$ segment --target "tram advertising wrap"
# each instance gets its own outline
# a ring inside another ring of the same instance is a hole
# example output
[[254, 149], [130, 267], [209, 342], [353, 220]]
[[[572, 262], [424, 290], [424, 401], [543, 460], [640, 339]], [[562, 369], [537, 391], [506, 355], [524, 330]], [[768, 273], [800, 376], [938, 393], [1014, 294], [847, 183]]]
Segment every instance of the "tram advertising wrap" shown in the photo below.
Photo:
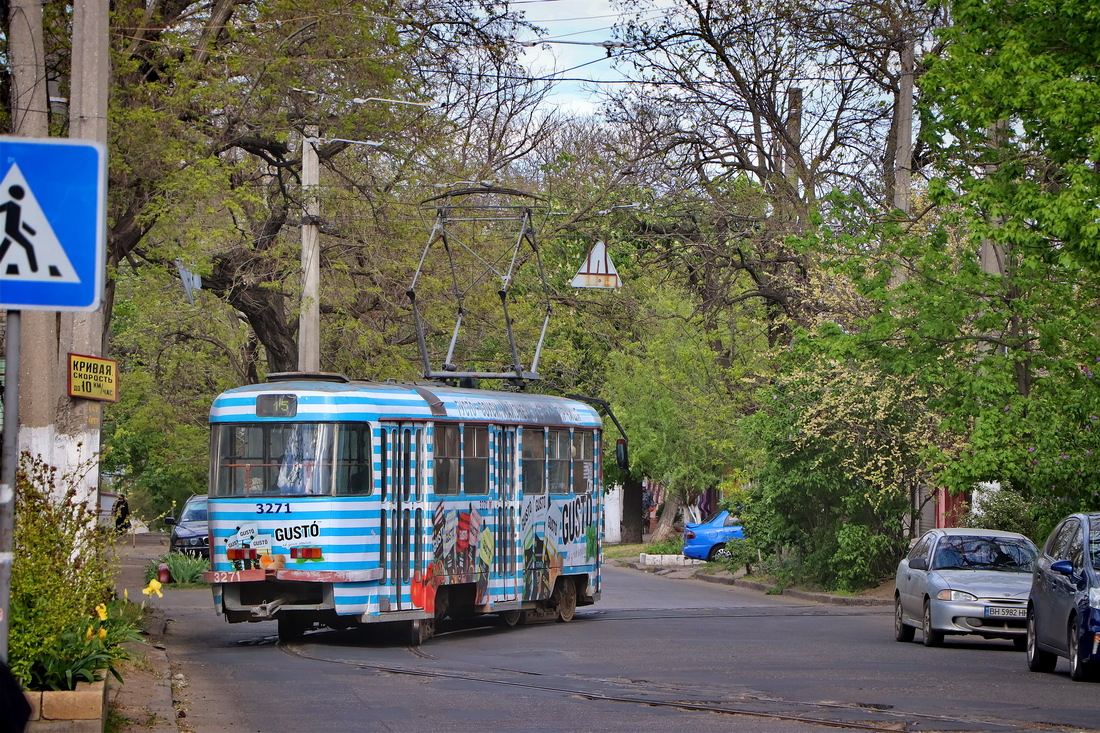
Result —
[[277, 381], [234, 389], [220, 395], [211, 407], [212, 447], [209, 510], [212, 568], [205, 577], [212, 585], [215, 607], [229, 622], [277, 621], [280, 639], [295, 638], [316, 625], [343, 628], [377, 622], [403, 622], [414, 645], [432, 636], [437, 619], [474, 614], [497, 614], [508, 624], [543, 618], [572, 619], [576, 606], [594, 603], [600, 596], [603, 527], [602, 440], [600, 416], [586, 404], [557, 397], [409, 384], [361, 382], [319, 375], [284, 375]]

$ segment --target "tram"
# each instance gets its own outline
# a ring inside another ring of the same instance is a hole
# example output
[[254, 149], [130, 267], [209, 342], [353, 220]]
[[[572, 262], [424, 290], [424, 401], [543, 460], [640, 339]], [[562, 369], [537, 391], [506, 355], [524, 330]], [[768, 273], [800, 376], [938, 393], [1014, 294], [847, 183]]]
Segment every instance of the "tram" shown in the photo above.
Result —
[[550, 396], [407, 383], [355, 381], [336, 375], [290, 373], [270, 376], [266, 383], [232, 389], [219, 395], [212, 405], [209, 516], [211, 570], [204, 577], [211, 583], [216, 610], [230, 623], [276, 620], [280, 639], [294, 639], [316, 625], [343, 628], [381, 622], [400, 622], [414, 645], [431, 638], [438, 619], [496, 613], [505, 624], [544, 619], [571, 620], [577, 606], [592, 604], [600, 598], [603, 526], [600, 416], [586, 403]]

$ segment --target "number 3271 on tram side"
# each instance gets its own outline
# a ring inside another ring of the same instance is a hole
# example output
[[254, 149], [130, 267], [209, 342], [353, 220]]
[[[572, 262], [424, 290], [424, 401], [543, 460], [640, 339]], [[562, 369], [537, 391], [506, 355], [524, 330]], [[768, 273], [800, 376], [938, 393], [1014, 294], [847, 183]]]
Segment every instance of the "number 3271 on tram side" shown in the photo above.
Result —
[[601, 420], [585, 403], [550, 396], [288, 374], [263, 384], [228, 390], [213, 402], [209, 507], [211, 582], [216, 610], [231, 623], [276, 620], [280, 638], [296, 638], [316, 624], [339, 628], [378, 622], [404, 622], [415, 645], [431, 637], [438, 619], [474, 614], [497, 614], [510, 625], [524, 618], [571, 620], [577, 606], [595, 603], [600, 597], [603, 528]]

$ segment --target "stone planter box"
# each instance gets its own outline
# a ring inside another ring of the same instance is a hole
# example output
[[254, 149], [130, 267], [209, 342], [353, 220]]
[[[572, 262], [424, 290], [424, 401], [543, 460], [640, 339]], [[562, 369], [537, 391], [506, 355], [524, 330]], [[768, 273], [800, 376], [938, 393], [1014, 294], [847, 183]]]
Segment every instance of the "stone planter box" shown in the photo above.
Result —
[[107, 681], [103, 680], [93, 683], [78, 683], [76, 691], [33, 691], [24, 693], [31, 705], [31, 717], [26, 729], [26, 733], [103, 733], [107, 715]]

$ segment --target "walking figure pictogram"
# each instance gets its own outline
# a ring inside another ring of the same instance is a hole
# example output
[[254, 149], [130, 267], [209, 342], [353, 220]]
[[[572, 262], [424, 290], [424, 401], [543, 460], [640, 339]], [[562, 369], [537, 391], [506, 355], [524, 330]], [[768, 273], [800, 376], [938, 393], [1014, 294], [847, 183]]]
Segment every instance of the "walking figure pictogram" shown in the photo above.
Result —
[[[36, 256], [32, 242], [23, 234], [23, 229], [33, 237], [37, 232], [22, 220], [22, 207], [18, 202], [24, 198], [25, 192], [22, 186], [13, 185], [7, 190], [12, 199], [0, 205], [0, 209], [4, 214], [4, 232], [5, 236], [0, 246], [0, 261], [2, 261], [13, 241], [17, 243], [24, 248], [32, 274], [38, 271]], [[9, 270], [17, 265], [9, 265]]]

